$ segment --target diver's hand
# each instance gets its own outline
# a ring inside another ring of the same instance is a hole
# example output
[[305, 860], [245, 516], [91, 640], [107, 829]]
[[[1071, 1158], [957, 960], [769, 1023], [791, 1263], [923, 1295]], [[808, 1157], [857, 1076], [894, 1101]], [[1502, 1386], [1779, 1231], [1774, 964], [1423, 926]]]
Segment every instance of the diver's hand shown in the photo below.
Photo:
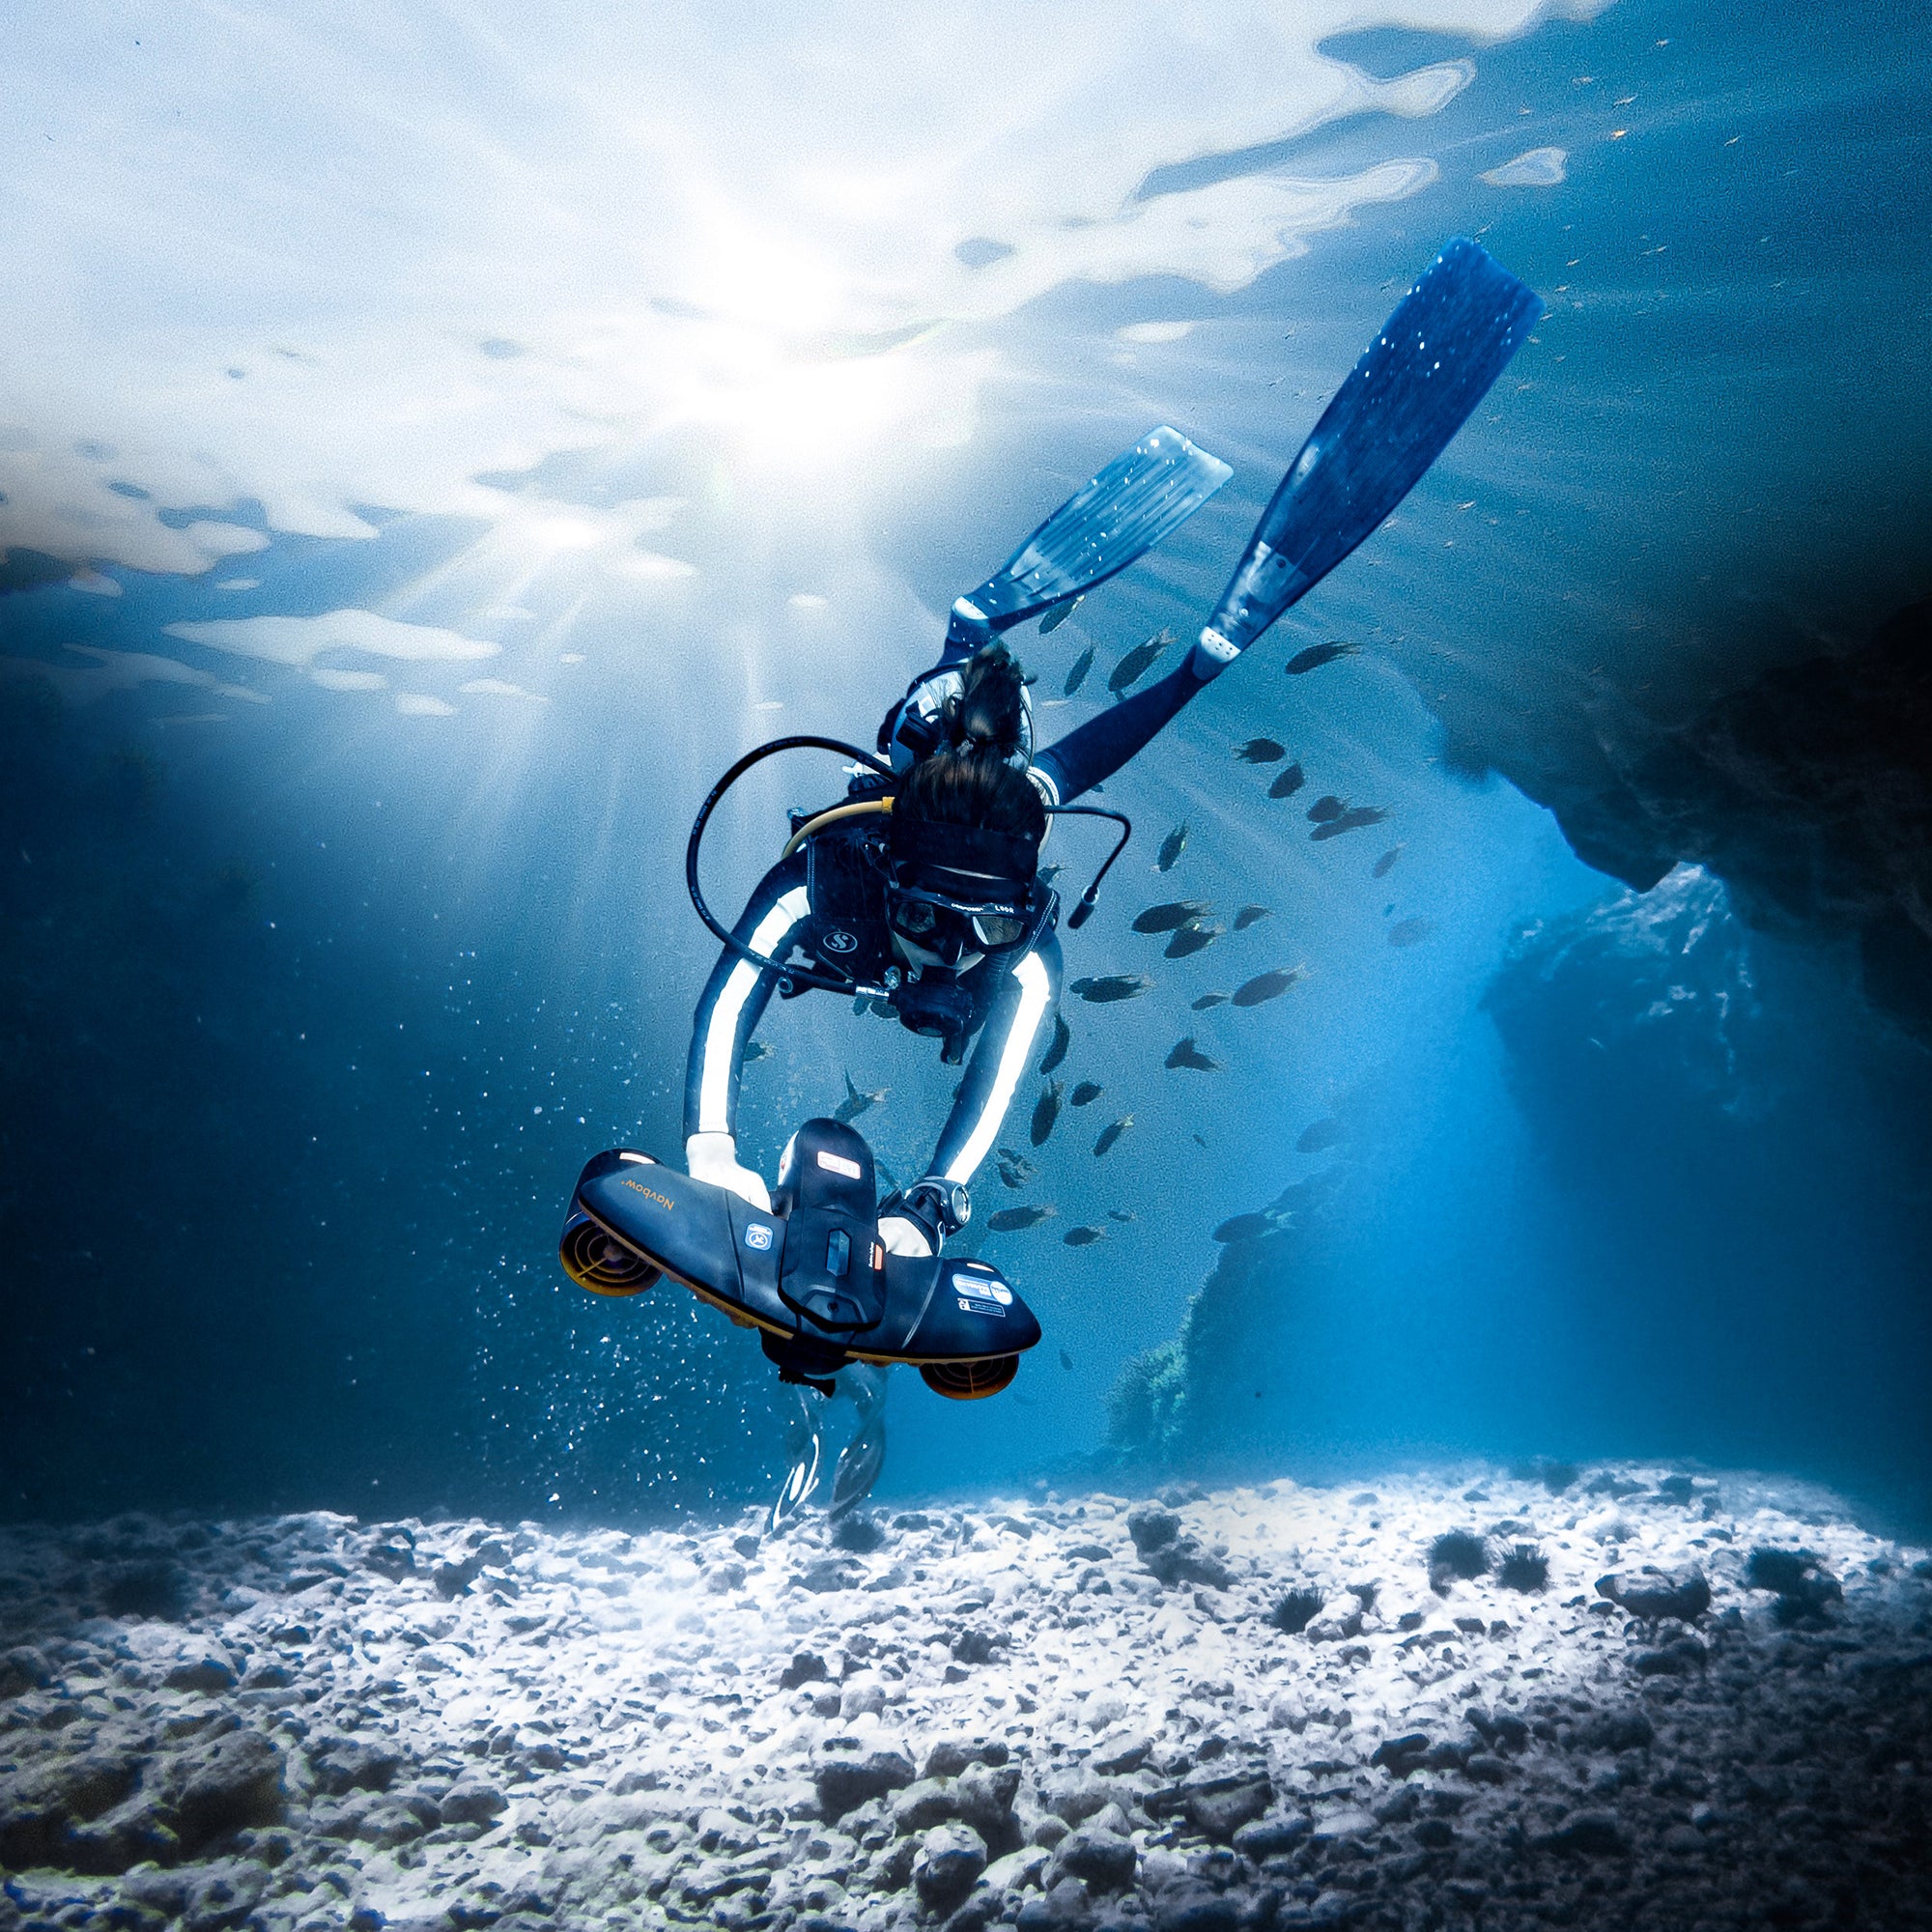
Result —
[[724, 1132], [698, 1132], [686, 1138], [687, 1171], [691, 1177], [726, 1189], [762, 1212], [773, 1212], [769, 1189], [761, 1176], [738, 1163], [734, 1137]]
[[895, 1213], [881, 1218], [877, 1224], [879, 1239], [889, 1253], [920, 1258], [930, 1257], [937, 1252], [932, 1236], [921, 1223], [902, 1214]]

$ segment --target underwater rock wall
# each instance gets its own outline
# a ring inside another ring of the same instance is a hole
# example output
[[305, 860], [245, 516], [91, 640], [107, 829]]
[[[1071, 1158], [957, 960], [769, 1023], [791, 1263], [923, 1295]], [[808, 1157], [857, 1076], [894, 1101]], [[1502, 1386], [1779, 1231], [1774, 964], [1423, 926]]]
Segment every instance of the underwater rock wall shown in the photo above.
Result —
[[1739, 916], [1765, 930], [1856, 939], [1867, 998], [1921, 1044], [1932, 1045], [1932, 601], [1895, 612], [1860, 647], [1768, 669], [1682, 724], [1658, 727], [1628, 715], [1604, 720], [1599, 741], [1613, 774], [1608, 784], [1531, 781], [1524, 789], [1552, 810], [1577, 855], [1639, 890], [1651, 888], [1679, 864], [1700, 865], [1723, 879]]
[[1911, 1925], [1932, 1914], [1926, 1738], [1932, 1735], [1932, 1561], [1862, 1531], [1825, 1494], [1751, 1478], [1623, 1465], [1513, 1481], [1473, 1469], [1325, 1492], [1284, 1483], [1136, 1505], [1104, 1492], [906, 1510], [762, 1541], [748, 1520], [696, 1522], [683, 1534], [317, 1516], [209, 1523], [123, 1519], [89, 1531], [0, 1533], [0, 1929], [306, 1932], [704, 1924], [764, 1932], [1111, 1925], [1169, 1932], [1277, 1932], [1318, 1926]]

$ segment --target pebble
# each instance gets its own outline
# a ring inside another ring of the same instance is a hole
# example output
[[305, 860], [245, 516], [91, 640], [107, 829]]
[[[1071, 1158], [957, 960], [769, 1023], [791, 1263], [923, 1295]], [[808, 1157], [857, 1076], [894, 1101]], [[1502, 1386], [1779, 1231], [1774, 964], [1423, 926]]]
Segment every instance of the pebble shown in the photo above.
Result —
[[[1854, 1891], [1875, 1922], [1909, 1923], [1932, 1911], [1920, 1839], [1932, 1722], [1932, 1558], [1867, 1533], [1832, 1498], [1760, 1479], [1621, 1466], [1548, 1481], [1486, 1468], [1391, 1477], [1368, 1489], [1173, 1489], [1151, 1503], [1093, 1492], [872, 1515], [855, 1531], [810, 1520], [773, 1541], [747, 1517], [643, 1532], [310, 1515], [223, 1525], [125, 1518], [76, 1530], [0, 1528], [0, 1932], [30, 1923], [284, 1932], [524, 1932], [685, 1921], [739, 1932], [890, 1932], [915, 1913], [954, 1932], [1151, 1925], [1153, 1932], [1227, 1932], [1354, 1922], [1370, 1897], [1390, 1920], [1495, 1917], [1507, 1872], [1550, 1923], [1581, 1924], [1623, 1886], [1640, 1885], [1650, 1922], [1703, 1924], [1719, 1896], [1763, 1897], [1777, 1916]], [[1547, 1588], [1515, 1592], [1492, 1575], [1431, 1580], [1430, 1550], [1451, 1529], [1545, 1555]], [[1316, 1605], [1298, 1630], [1275, 1613], [1292, 1592]]]

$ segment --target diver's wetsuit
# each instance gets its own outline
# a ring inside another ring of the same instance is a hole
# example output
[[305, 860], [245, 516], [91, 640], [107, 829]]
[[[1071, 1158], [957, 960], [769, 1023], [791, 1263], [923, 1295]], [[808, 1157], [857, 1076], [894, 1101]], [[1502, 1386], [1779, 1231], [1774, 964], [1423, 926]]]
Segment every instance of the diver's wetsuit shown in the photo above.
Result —
[[[925, 1172], [928, 1176], [966, 1184], [993, 1147], [1040, 1029], [1057, 1001], [1062, 968], [1059, 942], [1049, 931], [1032, 952], [989, 954], [956, 982], [972, 1006], [961, 1031], [981, 1036]], [[745, 1049], [781, 975], [771, 968], [759, 969], [726, 949], [716, 964], [696, 1010], [686, 1090], [686, 1137], [700, 1133], [733, 1133]], [[884, 957], [890, 949], [882, 913], [852, 917], [861, 908], [813, 909], [805, 852], [774, 866], [754, 892], [735, 929], [738, 938], [759, 955], [783, 961], [795, 946], [825, 966], [843, 973], [867, 954]], [[815, 843], [857, 837], [836, 828], [818, 835]], [[878, 931], [863, 930], [876, 919]]]

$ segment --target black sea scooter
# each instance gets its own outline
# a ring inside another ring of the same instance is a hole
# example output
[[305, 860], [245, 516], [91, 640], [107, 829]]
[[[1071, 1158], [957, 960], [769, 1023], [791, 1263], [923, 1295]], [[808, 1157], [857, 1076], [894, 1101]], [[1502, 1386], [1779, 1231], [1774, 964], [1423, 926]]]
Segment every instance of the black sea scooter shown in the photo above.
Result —
[[[1001, 1271], [982, 1261], [888, 1253], [880, 1238], [874, 1160], [863, 1137], [847, 1124], [819, 1118], [804, 1122], [788, 1147], [769, 1213], [632, 1149], [599, 1153], [580, 1175], [559, 1247], [570, 1277], [596, 1293], [629, 1296], [669, 1278], [743, 1325], [755, 1328], [783, 1379], [831, 1391], [831, 1377], [849, 1362], [914, 1364], [937, 1394], [969, 1401], [1005, 1389], [1042, 1330]], [[1144, 742], [1380, 525], [1426, 471], [1494, 382], [1543, 310], [1542, 300], [1469, 240], [1450, 242], [1398, 306], [1332, 399], [1268, 505], [1187, 664], [1095, 722]], [[1049, 517], [997, 574], [954, 605], [942, 668], [1034, 616], [1049, 629], [1078, 598], [1132, 562], [1197, 510], [1233, 472], [1165, 427], [1143, 439]], [[894, 768], [863, 750], [832, 739], [782, 738], [739, 759], [708, 796], [692, 830], [686, 874], [699, 917], [729, 947], [796, 992], [811, 986], [898, 1004], [907, 987], [759, 956], [716, 921], [697, 887], [697, 855], [705, 824], [723, 792], [760, 758], [806, 745], [842, 752], [865, 767], [866, 810], [889, 810]], [[1083, 924], [1118, 846], [1067, 922]], [[850, 806], [807, 817], [792, 838], [810, 838], [814, 818], [847, 817]], [[1036, 911], [1045, 930], [1059, 910], [1049, 892]]]

